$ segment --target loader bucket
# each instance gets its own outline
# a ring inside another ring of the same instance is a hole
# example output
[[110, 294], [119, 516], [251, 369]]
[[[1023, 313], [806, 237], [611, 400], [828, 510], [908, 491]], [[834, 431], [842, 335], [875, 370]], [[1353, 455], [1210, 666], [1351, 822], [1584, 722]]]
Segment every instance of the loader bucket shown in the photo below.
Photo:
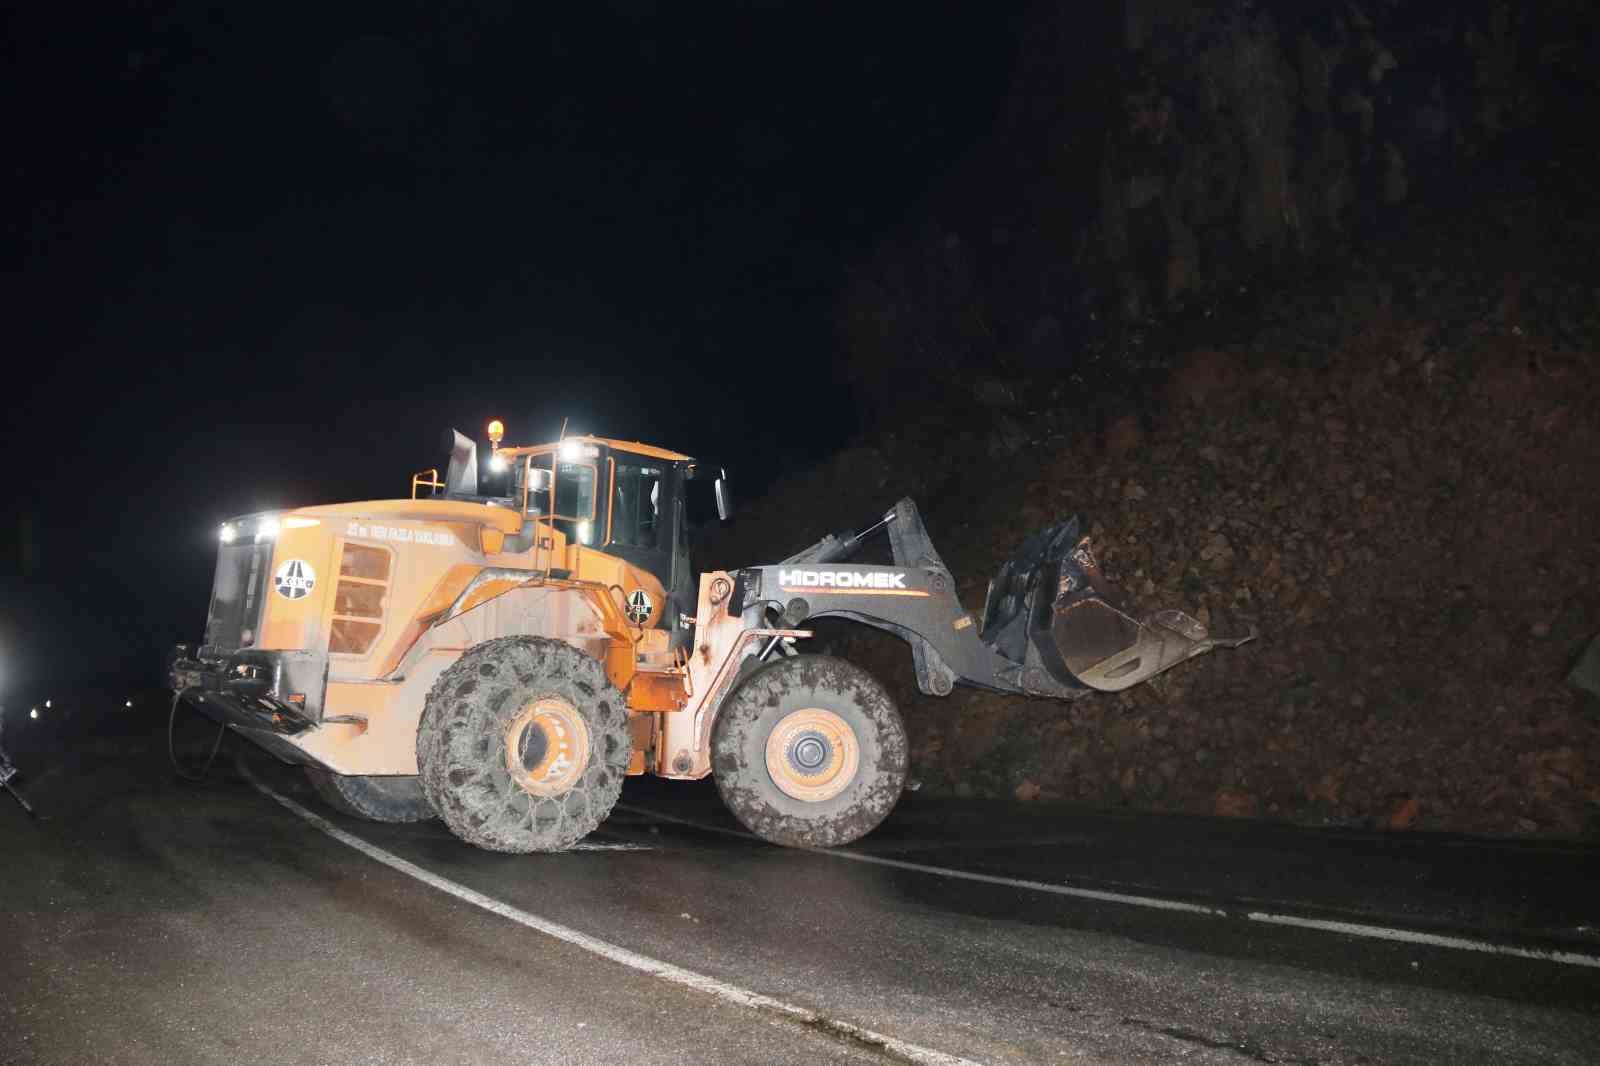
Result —
[[1220, 646], [1233, 648], [1255, 637], [1253, 632], [1218, 634], [1182, 610], [1158, 610], [1140, 622], [1098, 595], [1090, 595], [1052, 610], [1049, 633], [1067, 670], [1084, 685], [1103, 691], [1118, 691], [1129, 688], [1188, 659]]
[[[1079, 519], [1074, 518], [1037, 533], [1026, 541], [991, 584], [982, 638], [1009, 660], [1039, 665], [1063, 685], [1077, 684], [1104, 691], [1122, 691], [1215, 647], [1235, 647], [1255, 637], [1255, 630], [1232, 631], [1222, 627], [1210, 628], [1182, 610], [1159, 610], [1141, 620], [1132, 615], [1101, 573]], [[1028, 648], [1019, 647], [1024, 624]]]

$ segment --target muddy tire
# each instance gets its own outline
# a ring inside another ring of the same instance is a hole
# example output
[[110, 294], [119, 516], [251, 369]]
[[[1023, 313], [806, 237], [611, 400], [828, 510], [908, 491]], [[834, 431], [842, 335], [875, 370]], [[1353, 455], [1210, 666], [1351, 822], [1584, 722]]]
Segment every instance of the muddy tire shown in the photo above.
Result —
[[623, 695], [608, 680], [600, 663], [577, 649], [549, 638], [509, 637], [487, 641], [472, 648], [441, 674], [426, 699], [417, 734], [417, 756], [424, 793], [447, 826], [461, 839], [484, 849], [518, 853], [565, 850], [589, 834], [608, 816], [619, 795], [629, 762], [631, 741]]
[[427, 820], [436, 817], [417, 776], [342, 776], [322, 769], [307, 767], [306, 774], [318, 796], [331, 807], [343, 814], [379, 822], [403, 823]]
[[747, 828], [770, 842], [793, 847], [832, 847], [856, 841], [878, 826], [899, 800], [908, 773], [907, 739], [901, 716], [885, 689], [867, 673], [845, 661], [825, 656], [801, 656], [768, 663], [745, 678], [720, 710], [712, 732], [713, 775], [724, 802]]

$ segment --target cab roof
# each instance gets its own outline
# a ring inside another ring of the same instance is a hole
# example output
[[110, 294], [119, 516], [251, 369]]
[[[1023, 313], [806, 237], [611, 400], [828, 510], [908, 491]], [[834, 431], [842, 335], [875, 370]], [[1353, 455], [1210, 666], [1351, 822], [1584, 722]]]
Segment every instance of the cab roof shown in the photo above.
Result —
[[563, 440], [529, 447], [526, 451], [537, 452], [559, 448], [564, 441], [576, 441], [589, 444], [602, 445], [612, 449], [641, 455], [666, 461], [693, 461], [693, 457], [674, 451], [639, 442], [583, 435], [565, 437]]

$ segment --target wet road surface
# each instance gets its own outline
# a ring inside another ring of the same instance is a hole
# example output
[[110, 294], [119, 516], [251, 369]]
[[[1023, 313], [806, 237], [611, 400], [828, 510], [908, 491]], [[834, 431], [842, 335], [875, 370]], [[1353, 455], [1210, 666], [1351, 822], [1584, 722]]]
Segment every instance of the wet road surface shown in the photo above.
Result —
[[1068, 814], [1021, 806], [941, 803], [910, 795], [887, 825], [843, 854], [781, 850], [744, 837], [708, 786], [631, 781], [623, 805], [581, 851], [551, 856], [502, 856], [466, 848], [437, 823], [390, 827], [344, 818], [319, 805], [298, 773], [240, 745], [222, 757], [206, 786], [177, 782], [151, 738], [129, 735], [78, 748], [70, 766], [41, 753], [16, 758], [47, 821], [30, 822], [9, 799], [0, 804], [0, 1063], [427, 1062], [1295, 1062], [1593, 1062], [1600, 1037], [1600, 851], [1580, 847], [1284, 827], [1197, 819]]

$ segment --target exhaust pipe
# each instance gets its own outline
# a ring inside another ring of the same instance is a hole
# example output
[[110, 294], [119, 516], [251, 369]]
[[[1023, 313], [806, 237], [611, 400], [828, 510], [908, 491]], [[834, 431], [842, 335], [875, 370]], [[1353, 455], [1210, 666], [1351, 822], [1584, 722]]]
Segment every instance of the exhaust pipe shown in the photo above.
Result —
[[446, 432], [444, 444], [450, 455], [446, 477], [446, 494], [476, 495], [478, 468], [475, 441], [453, 429]]

